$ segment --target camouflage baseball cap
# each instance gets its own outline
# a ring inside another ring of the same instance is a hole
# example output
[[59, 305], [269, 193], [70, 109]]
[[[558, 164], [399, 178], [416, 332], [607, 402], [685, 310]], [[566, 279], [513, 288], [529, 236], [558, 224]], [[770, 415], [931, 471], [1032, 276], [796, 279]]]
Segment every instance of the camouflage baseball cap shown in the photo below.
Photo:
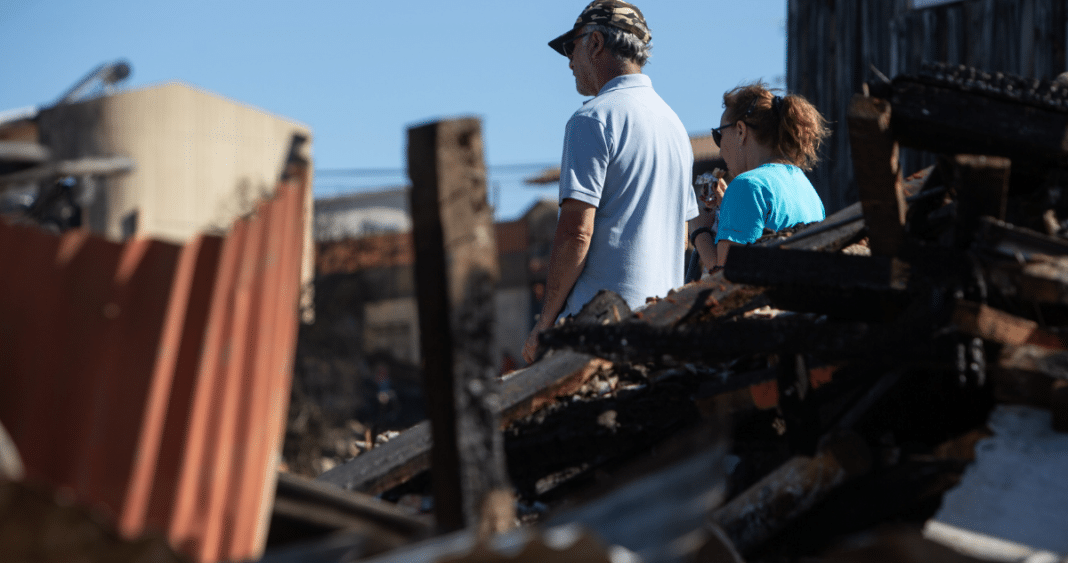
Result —
[[631, 33], [644, 43], [648, 43], [651, 39], [651, 35], [641, 11], [636, 6], [620, 0], [594, 0], [581, 13], [571, 30], [549, 42], [549, 46], [562, 55], [566, 55], [562, 46], [569, 41], [586, 25], [590, 23], [611, 26]]

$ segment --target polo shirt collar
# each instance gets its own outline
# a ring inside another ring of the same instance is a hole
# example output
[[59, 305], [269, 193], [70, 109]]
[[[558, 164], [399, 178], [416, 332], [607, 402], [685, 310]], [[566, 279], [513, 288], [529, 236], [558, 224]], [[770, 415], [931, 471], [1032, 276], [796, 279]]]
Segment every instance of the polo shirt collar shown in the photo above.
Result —
[[634, 74], [626, 74], [615, 77], [605, 84], [598, 93], [598, 96], [613, 90], [640, 87], [651, 87], [651, 79], [646, 75], [639, 73]]

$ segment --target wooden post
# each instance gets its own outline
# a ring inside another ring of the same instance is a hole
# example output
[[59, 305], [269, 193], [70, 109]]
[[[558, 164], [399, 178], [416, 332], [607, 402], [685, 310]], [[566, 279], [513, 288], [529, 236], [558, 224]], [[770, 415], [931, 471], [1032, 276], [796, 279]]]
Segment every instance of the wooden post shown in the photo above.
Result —
[[449, 531], [492, 520], [491, 529], [509, 526], [508, 513], [514, 513], [503, 454], [503, 442], [498, 423], [500, 397], [496, 375], [497, 351], [494, 340], [494, 294], [499, 272], [490, 205], [486, 197], [486, 177], [479, 120], [471, 118], [435, 122], [408, 130], [408, 171], [412, 183], [411, 204], [416, 259], [415, 268], [420, 325], [424, 387], [432, 429], [431, 461], [435, 508], [439, 531]]
[[963, 247], [970, 245], [980, 224], [980, 217], [987, 216], [1000, 220], [1005, 218], [1011, 163], [1009, 159], [1001, 157], [968, 155], [957, 155], [947, 159], [945, 163], [950, 183], [957, 195], [958, 207], [958, 219], [955, 239], [958, 246]]
[[890, 133], [891, 106], [886, 100], [859, 95], [855, 95], [849, 109], [848, 118], [850, 140], [855, 174], [864, 217], [869, 231], [870, 245], [873, 254], [893, 256], [897, 254], [904, 236], [905, 214], [907, 210], [899, 161], [899, 148]]

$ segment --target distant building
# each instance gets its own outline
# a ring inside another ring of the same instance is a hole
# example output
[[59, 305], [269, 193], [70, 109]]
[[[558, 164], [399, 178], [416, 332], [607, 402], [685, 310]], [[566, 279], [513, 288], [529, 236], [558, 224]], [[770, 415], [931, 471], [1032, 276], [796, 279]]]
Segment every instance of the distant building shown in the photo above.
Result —
[[[272, 194], [293, 150], [310, 165], [311, 131], [305, 125], [179, 82], [170, 83], [107, 95], [85, 101], [54, 106], [41, 111], [35, 120], [40, 143], [50, 149], [55, 159], [120, 156], [132, 158], [136, 166], [132, 172], [96, 181], [83, 213], [83, 223], [93, 231], [117, 241], [136, 235], [181, 242], [200, 231], [227, 229], [235, 218], [251, 212], [258, 201]], [[307, 214], [310, 222], [310, 189]]]
[[348, 194], [325, 198], [317, 198], [314, 203], [314, 237], [317, 242], [333, 241], [348, 238], [410, 231], [412, 227], [409, 206], [409, 187], [394, 187], [371, 192]]
[[[353, 345], [363, 353], [386, 352], [400, 360], [418, 364], [420, 354], [418, 316], [415, 293], [414, 256], [410, 227], [401, 232], [396, 221], [397, 232], [338, 238], [327, 236], [316, 243], [316, 296], [317, 322], [322, 322], [324, 331], [330, 326], [343, 327], [350, 336], [345, 348], [351, 352]], [[494, 224], [500, 267], [500, 278], [495, 296], [498, 356], [520, 358], [523, 344], [541, 304], [550, 248], [556, 223], [558, 206], [553, 200], [535, 203], [519, 220]], [[331, 198], [315, 209], [325, 217], [316, 217], [316, 233], [336, 234], [347, 228], [359, 229], [360, 222], [373, 214], [360, 212], [356, 203], [391, 201], [386, 195], [406, 192], [400, 189], [381, 192], [382, 198]]]
[[[132, 171], [106, 176], [87, 174], [63, 179], [75, 195], [74, 224], [117, 242], [136, 236], [182, 244], [199, 233], [227, 232], [236, 219], [253, 213], [260, 202], [272, 196], [287, 170], [314, 169], [311, 157], [312, 133], [305, 125], [183, 83], [169, 83], [113, 93], [82, 101], [53, 105], [4, 125], [0, 138], [42, 144], [56, 162], [117, 158], [132, 160]], [[308, 189], [303, 207], [304, 259], [301, 282], [310, 282], [313, 274], [312, 190]], [[311, 295], [304, 293], [301, 300], [305, 313], [310, 313]], [[37, 187], [40, 194], [53, 186], [51, 180]]]

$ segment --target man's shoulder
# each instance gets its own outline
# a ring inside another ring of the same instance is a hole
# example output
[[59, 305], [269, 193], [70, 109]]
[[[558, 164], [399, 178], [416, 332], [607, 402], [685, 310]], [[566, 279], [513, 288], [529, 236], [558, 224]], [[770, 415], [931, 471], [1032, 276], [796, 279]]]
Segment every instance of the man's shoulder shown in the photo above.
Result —
[[651, 89], [631, 88], [609, 91], [589, 100], [573, 114], [572, 118], [586, 118], [593, 119], [603, 124], [620, 120], [628, 121], [634, 119], [659, 121], [669, 117], [678, 118], [667, 104]]
[[618, 102], [618, 97], [614, 91], [601, 94], [584, 102], [582, 106], [573, 114], [572, 118], [586, 118], [595, 119], [603, 122], [608, 114], [612, 113], [621, 109]]

